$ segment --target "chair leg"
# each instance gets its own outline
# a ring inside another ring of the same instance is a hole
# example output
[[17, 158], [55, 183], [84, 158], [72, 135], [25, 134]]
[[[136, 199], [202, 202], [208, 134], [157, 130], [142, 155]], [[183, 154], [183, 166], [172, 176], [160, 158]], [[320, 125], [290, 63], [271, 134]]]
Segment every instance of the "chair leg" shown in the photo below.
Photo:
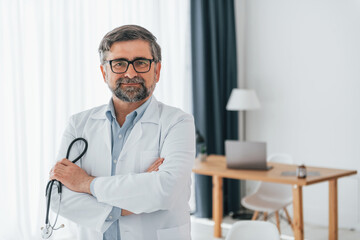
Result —
[[288, 222], [292, 228], [293, 230], [293, 226], [291, 218], [286, 208], [287, 207], [283, 208], [283, 209], [285, 212]]
[[251, 221], [252, 220], [256, 220], [258, 216], [259, 212], [257, 211], [256, 210], [253, 214]]
[[276, 219], [276, 223], [279, 233], [281, 233], [280, 228], [280, 222], [279, 213], [277, 210], [275, 213]]
[[263, 220], [266, 221], [267, 221], [268, 213], [266, 212], [264, 212]]

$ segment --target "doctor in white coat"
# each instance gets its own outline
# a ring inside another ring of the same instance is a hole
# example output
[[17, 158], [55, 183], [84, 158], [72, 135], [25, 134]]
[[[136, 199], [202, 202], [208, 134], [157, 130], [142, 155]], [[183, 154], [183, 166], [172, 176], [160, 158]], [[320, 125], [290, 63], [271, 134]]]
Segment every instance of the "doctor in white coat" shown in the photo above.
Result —
[[[105, 82], [113, 93], [109, 104], [101, 106], [71, 116], [63, 137], [58, 156], [65, 156], [67, 148], [74, 138], [83, 137], [89, 142], [88, 150], [79, 163], [73, 164], [67, 159], [60, 158], [50, 173], [50, 178], [59, 180], [64, 183], [60, 215], [78, 224], [78, 239], [83, 240], [190, 240], [190, 212], [188, 202], [190, 197], [191, 171], [195, 155], [195, 133], [193, 117], [176, 108], [168, 106], [156, 100], [152, 94], [160, 76], [161, 64], [161, 52], [155, 37], [147, 30], [137, 25], [127, 25], [115, 29], [104, 36], [99, 48], [101, 63], [101, 69]], [[120, 130], [127, 125], [125, 141], [118, 145], [114, 135], [114, 125], [109, 119], [111, 108]], [[72, 151], [70, 159], [81, 152], [82, 146], [80, 142]], [[132, 122], [126, 123], [133, 114], [142, 116], [130, 118]], [[53, 193], [53, 199], [58, 198], [56, 189]], [[57, 209], [56, 205], [52, 203], [53, 209]], [[118, 216], [113, 215], [118, 212]]]

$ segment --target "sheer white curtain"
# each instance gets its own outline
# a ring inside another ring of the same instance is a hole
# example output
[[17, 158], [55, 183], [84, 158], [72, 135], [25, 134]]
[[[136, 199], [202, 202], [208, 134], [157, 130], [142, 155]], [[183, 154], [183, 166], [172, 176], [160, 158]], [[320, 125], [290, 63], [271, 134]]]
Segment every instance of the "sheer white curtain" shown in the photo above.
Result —
[[[0, 240], [15, 240], [39, 239], [40, 229], [44, 222], [45, 208], [44, 188], [48, 178], [48, 172], [52, 165], [66, 121], [71, 114], [108, 102], [110, 94], [100, 75], [97, 47], [104, 34], [114, 28], [124, 24], [139, 24], [153, 32], [158, 39], [163, 51], [162, 73], [155, 94], [159, 100], [181, 108], [188, 112], [192, 111], [191, 106], [190, 23], [189, 2], [182, 0], [133, 0], [129, 1], [111, 0], [76, 0], [72, 1], [58, 0], [0, 0], [0, 152], [1, 159], [0, 172]], [[71, 227], [57, 232], [54, 239], [61, 239], [71, 236]]]

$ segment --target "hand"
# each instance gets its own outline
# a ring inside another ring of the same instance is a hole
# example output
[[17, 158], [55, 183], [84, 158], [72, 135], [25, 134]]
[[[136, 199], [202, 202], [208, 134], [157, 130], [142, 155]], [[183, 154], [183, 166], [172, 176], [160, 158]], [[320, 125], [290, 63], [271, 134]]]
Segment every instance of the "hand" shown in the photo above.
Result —
[[[158, 158], [146, 171], [146, 172], [150, 172], [157, 171], [159, 170], [159, 166], [163, 163], [164, 159], [165, 158]], [[127, 216], [133, 214], [133, 213], [127, 210], [123, 209], [122, 208], [121, 216]]]
[[81, 168], [67, 159], [65, 159], [65, 158], [60, 161], [56, 163], [56, 164], [50, 172], [50, 178], [51, 180], [55, 179], [59, 181], [72, 191], [91, 194], [90, 189], [90, 183], [95, 178], [89, 175]]
[[134, 213], [131, 212], [127, 210], [123, 209], [121, 209], [121, 216], [126, 216], [134, 214]]
[[146, 171], [146, 172], [150, 172], [157, 171], [159, 170], [159, 166], [163, 163], [164, 159], [165, 158], [158, 158]]

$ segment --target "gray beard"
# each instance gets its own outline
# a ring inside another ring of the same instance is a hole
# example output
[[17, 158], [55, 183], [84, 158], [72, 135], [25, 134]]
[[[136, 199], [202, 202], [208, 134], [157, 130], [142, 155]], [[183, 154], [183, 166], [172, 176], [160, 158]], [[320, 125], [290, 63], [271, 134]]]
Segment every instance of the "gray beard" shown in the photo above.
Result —
[[[144, 79], [140, 77], [135, 77], [131, 79], [127, 78], [119, 78], [116, 82], [116, 87], [117, 88], [113, 89], [109, 86], [110, 89], [115, 96], [121, 100], [125, 102], [138, 102], [147, 98], [153, 91], [155, 89], [156, 83], [155, 78], [153, 83], [148, 89], [146, 88]], [[136, 83], [140, 84], [140, 87], [136, 86], [133, 86], [122, 88], [122, 83]]]

